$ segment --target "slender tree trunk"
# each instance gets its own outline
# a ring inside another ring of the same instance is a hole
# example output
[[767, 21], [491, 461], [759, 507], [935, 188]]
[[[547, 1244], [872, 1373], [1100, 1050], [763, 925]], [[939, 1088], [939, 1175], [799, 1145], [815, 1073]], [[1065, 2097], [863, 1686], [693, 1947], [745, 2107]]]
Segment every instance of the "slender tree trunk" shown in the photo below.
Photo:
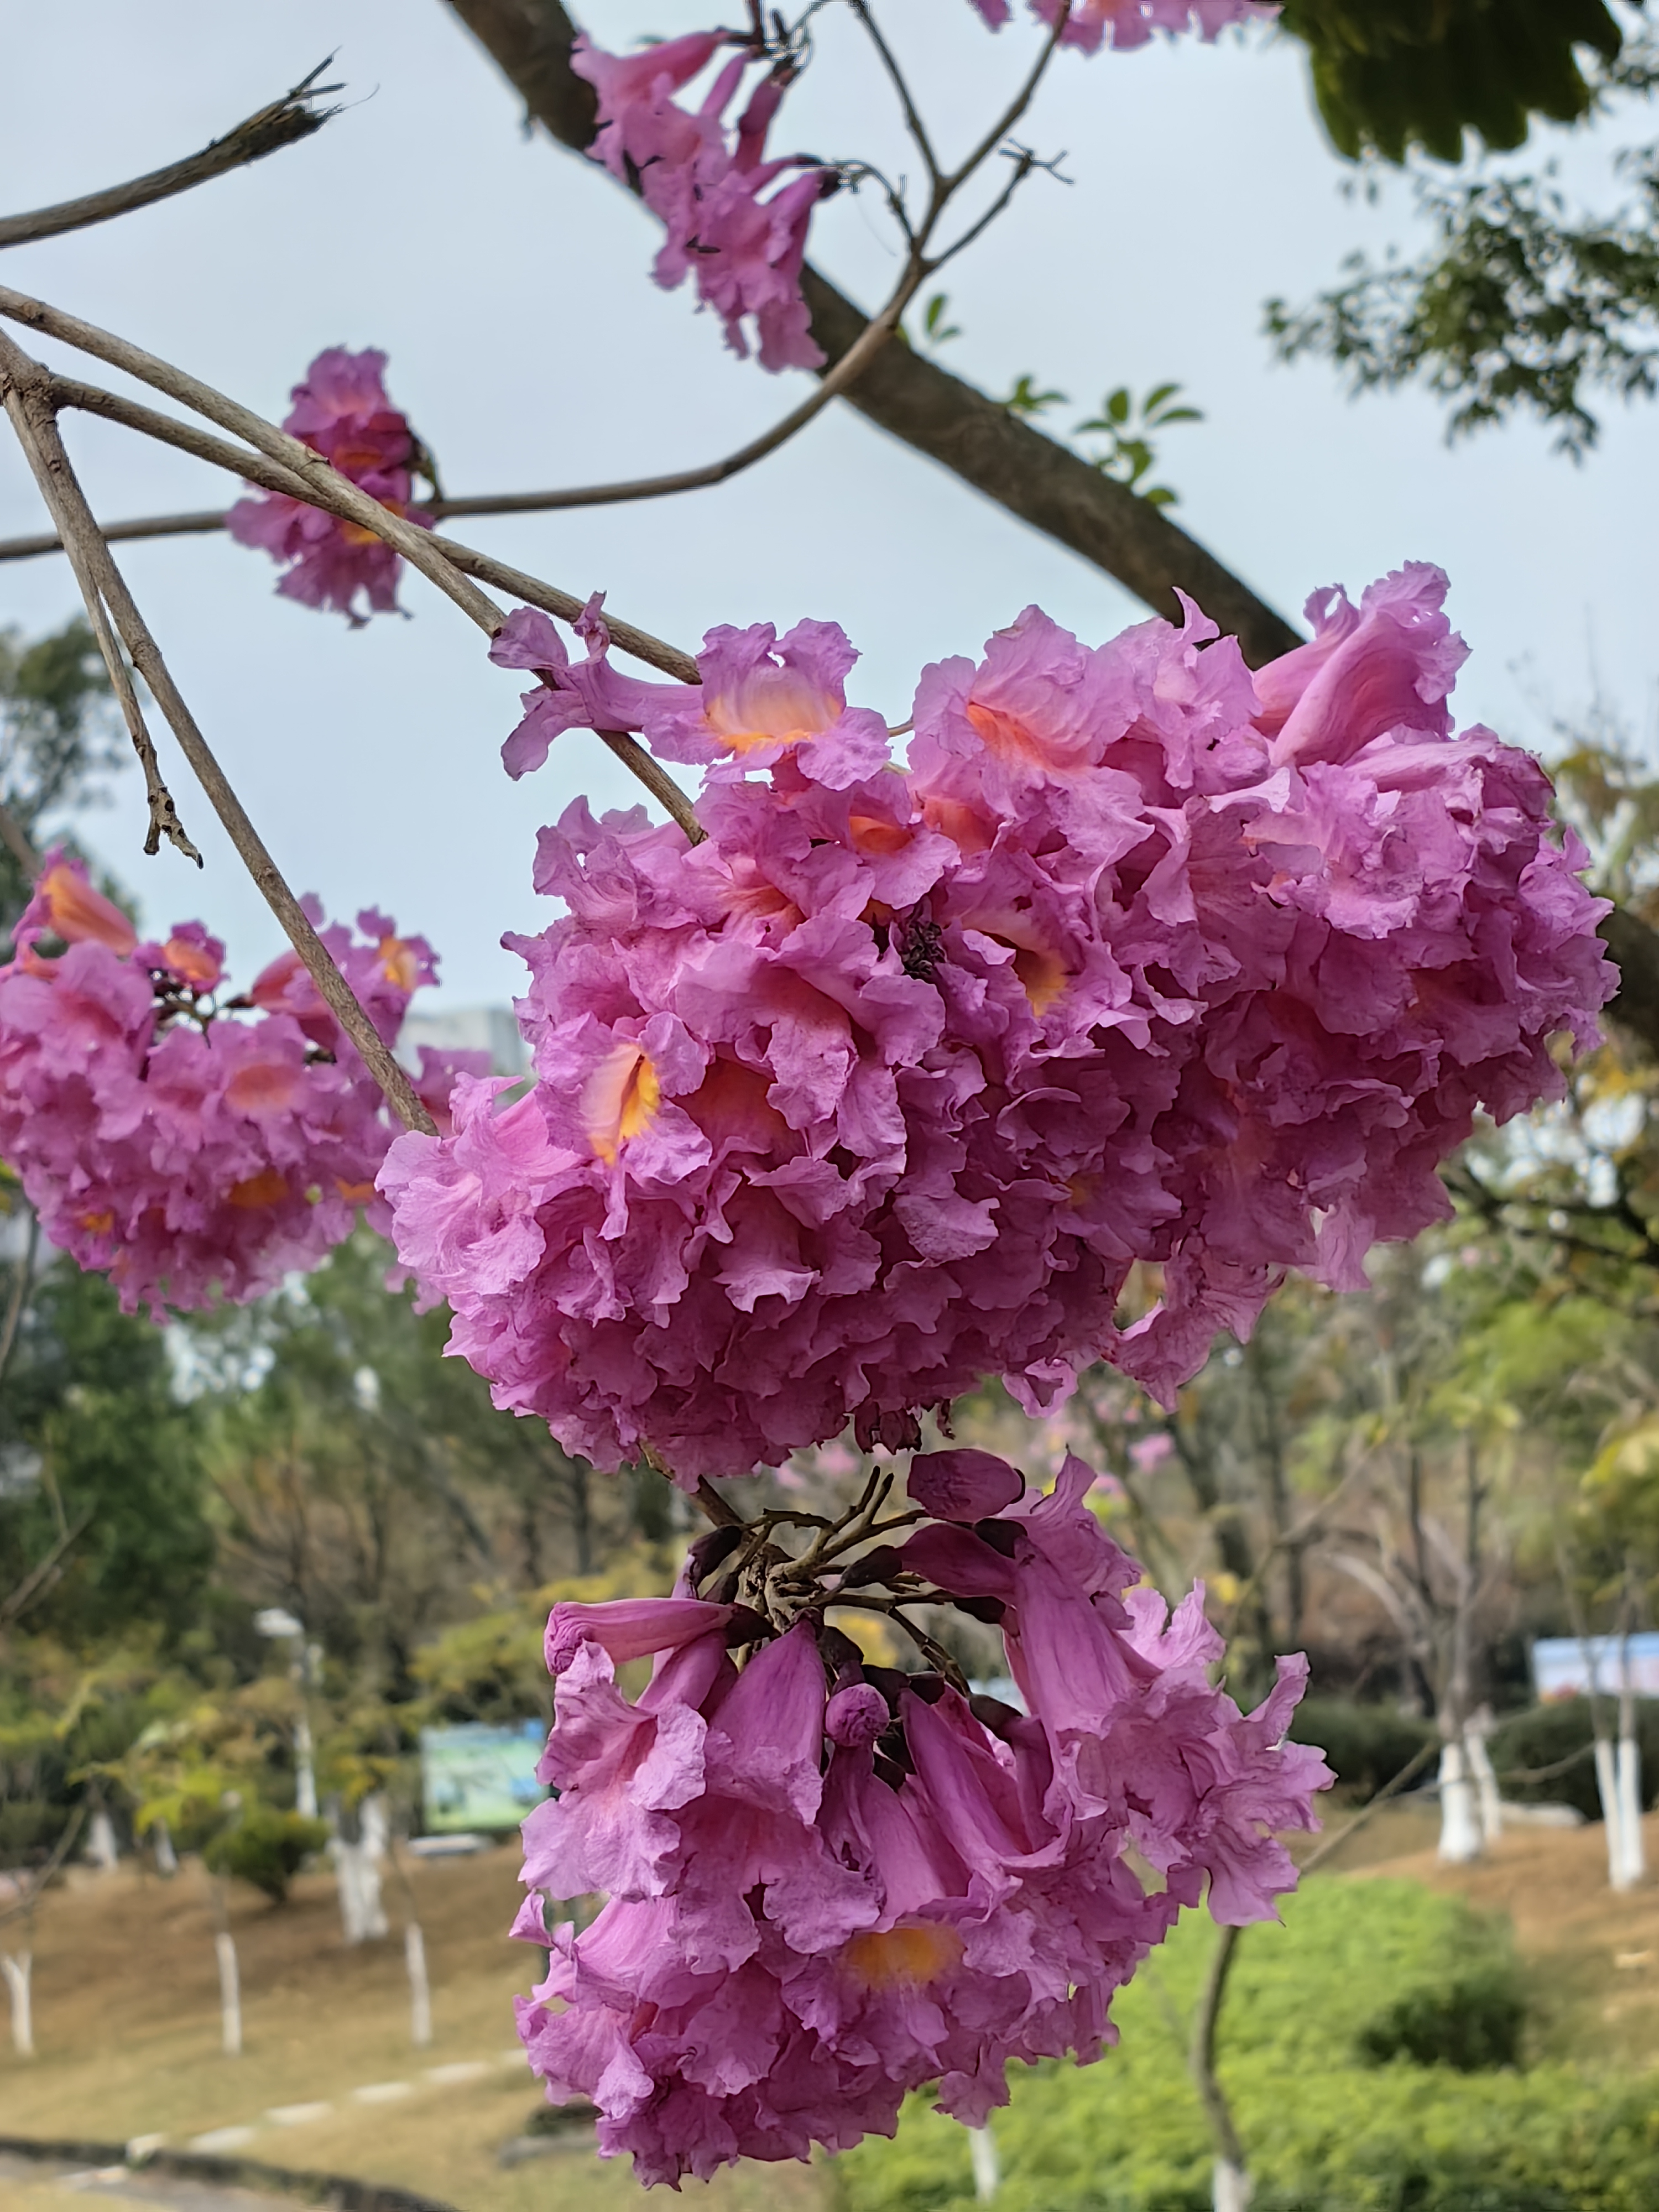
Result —
[[1640, 1747], [1636, 1730], [1635, 1698], [1630, 1658], [1630, 1610], [1627, 1604], [1620, 1641], [1620, 1676], [1619, 1712], [1619, 1739], [1614, 1765], [1614, 1792], [1618, 1812], [1619, 1868], [1612, 1886], [1621, 1890], [1635, 1887], [1644, 1877], [1645, 1863], [1641, 1815]]
[[422, 1930], [419, 1923], [412, 1920], [406, 1924], [404, 1934], [405, 1964], [410, 1989], [411, 2041], [416, 2048], [425, 2048], [432, 2043], [430, 1993]]
[[1490, 1847], [1500, 1839], [1503, 1829], [1501, 1795], [1486, 1745], [1491, 1714], [1483, 1707], [1482, 1714], [1472, 1720], [1465, 1734], [1466, 1752], [1474, 1782], [1480, 1826], [1485, 1846]]
[[571, 1518], [578, 1576], [586, 1577], [594, 1572], [588, 1462], [577, 1456], [570, 1461], [568, 1478], [571, 1504]]
[[178, 1873], [178, 1860], [168, 1826], [165, 1820], [158, 1819], [152, 1823], [149, 1830], [156, 1869], [162, 1877], [170, 1879]]
[[416, 1898], [394, 1834], [388, 1832], [386, 1841], [387, 1856], [404, 1902], [406, 1918], [404, 1936], [405, 1964], [410, 1990], [411, 2040], [416, 2048], [428, 2047], [432, 2039], [430, 1988], [422, 1929], [416, 1917]]
[[1189, 2055], [1189, 2072], [1204, 2107], [1213, 2144], [1212, 2212], [1244, 2212], [1252, 2191], [1243, 2149], [1216, 2066], [1216, 2042], [1221, 2008], [1241, 1931], [1237, 1927], [1219, 1927], [1194, 2018]]
[[986, 2123], [969, 2129], [969, 2152], [976, 2202], [988, 2204], [995, 2198], [1000, 2184], [1000, 2166], [994, 2137], [988, 2118]]
[[222, 2050], [226, 2056], [240, 2056], [243, 2047], [239, 1965], [234, 1941], [228, 1928], [221, 1928], [214, 1936], [220, 1988], [222, 2019]]
[[1613, 1740], [1599, 1732], [1595, 1739], [1594, 1755], [1599, 1802], [1601, 1808], [1611, 1887], [1616, 1890], [1624, 1887], [1622, 1877], [1625, 1856], [1622, 1837], [1623, 1814], [1618, 1781], [1616, 1751]]
[[3, 1973], [9, 1999], [12, 2040], [15, 2051], [19, 2057], [31, 2058], [35, 2056], [32, 2020], [32, 1950], [26, 1949], [17, 1954], [0, 1953], [0, 1973]]
[[1584, 1668], [1593, 1735], [1595, 1771], [1608, 1861], [1610, 1887], [1619, 1889], [1623, 1863], [1622, 1822], [1614, 1746], [1607, 1724], [1600, 1683], [1598, 1662], [1564, 1547], [1557, 1541], [1557, 1561], [1568, 1611]]

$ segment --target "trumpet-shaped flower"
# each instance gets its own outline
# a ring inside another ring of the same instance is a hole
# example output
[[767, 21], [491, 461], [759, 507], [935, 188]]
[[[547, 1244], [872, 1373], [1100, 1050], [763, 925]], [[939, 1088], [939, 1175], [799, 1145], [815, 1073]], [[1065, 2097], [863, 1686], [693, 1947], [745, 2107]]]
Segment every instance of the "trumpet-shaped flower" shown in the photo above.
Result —
[[726, 62], [696, 112], [682, 107], [674, 97], [699, 76], [723, 45], [744, 43], [732, 33], [689, 33], [627, 58], [610, 55], [579, 36], [571, 64], [598, 94], [599, 126], [590, 152], [637, 191], [664, 223], [667, 236], [655, 262], [656, 281], [671, 290], [694, 273], [701, 301], [721, 318], [729, 347], [744, 358], [753, 346], [766, 369], [819, 367], [825, 357], [811, 338], [799, 280], [812, 208], [838, 186], [839, 172], [805, 155], [766, 159], [763, 144], [792, 72], [776, 67], [763, 78], [732, 126], [725, 119], [752, 61], [744, 50]]
[[[915, 1462], [916, 1493], [990, 1514], [911, 1538], [905, 1564], [937, 1582], [937, 1602], [980, 1596], [1000, 1573], [1008, 1589], [1009, 1656], [1032, 1700], [1030, 1714], [964, 1696], [935, 1674], [868, 1674], [809, 1618], [774, 1634], [754, 1615], [688, 1599], [557, 1608], [549, 1632], [556, 1713], [543, 1771], [561, 1793], [526, 1821], [526, 1885], [565, 1898], [603, 1881], [610, 1899], [586, 1932], [544, 1925], [536, 1895], [514, 1932], [550, 1948], [550, 1973], [519, 2015], [530, 2060], [555, 2101], [581, 2094], [599, 2105], [601, 2151], [631, 2154], [643, 2181], [705, 2176], [737, 2157], [798, 2158], [893, 2129], [905, 2093], [937, 2082], [941, 2109], [975, 2124], [1004, 2100], [1008, 2060], [1101, 2054], [1114, 1994], [1209, 1879], [1212, 1910], [1228, 1921], [1270, 1916], [1295, 1871], [1271, 1829], [1312, 1826], [1311, 1796], [1331, 1779], [1316, 1753], [1281, 1741], [1301, 1681], [1294, 1669], [1260, 1711], [1244, 1717], [1203, 1672], [1218, 1648], [1194, 1592], [1167, 1629], [1151, 1594], [1118, 1595], [1139, 1574], [1079, 1503], [1092, 1475], [1073, 1461], [1051, 1499], [1027, 1492], [1018, 1472], [981, 1453]], [[1055, 1597], [1082, 1648], [1091, 1687], [1068, 1686], [1017, 1646]], [[647, 1638], [660, 1653], [650, 1684], [632, 1705], [615, 1689], [614, 1656], [637, 1656]], [[1131, 1844], [1164, 1875], [1154, 1888], [1131, 1871]], [[750, 1647], [739, 1669], [727, 1642]]]
[[[399, 1139], [384, 1177], [404, 1261], [455, 1310], [453, 1346], [490, 1380], [498, 1403], [547, 1419], [567, 1447], [611, 1465], [651, 1449], [685, 1482], [775, 1462], [844, 1425], [892, 1446], [913, 1436], [915, 1415], [997, 1372], [1032, 1411], [1054, 1402], [1085, 1363], [1108, 1358], [1167, 1401], [1224, 1328], [1243, 1337], [1287, 1267], [1354, 1288], [1372, 1242], [1410, 1236], [1446, 1210], [1436, 1170], [1482, 1109], [1502, 1120], [1559, 1089], [1548, 1040], [1563, 1030], [1584, 1045], [1612, 985], [1575, 841], [1553, 834], [1547, 783], [1534, 763], [1480, 728], [1454, 735], [1447, 697], [1464, 650], [1446, 621], [1440, 572], [1417, 564], [1376, 584], [1356, 607], [1328, 591], [1310, 602], [1314, 641], [1255, 674], [1194, 608], [1091, 649], [1030, 608], [985, 653], [923, 672], [907, 772], [888, 763], [883, 718], [844, 702], [852, 647], [831, 624], [712, 632], [696, 686], [619, 685], [599, 647], [579, 676], [552, 667], [554, 719], [619, 713], [667, 757], [704, 763], [701, 845], [637, 812], [596, 820], [580, 803], [541, 838], [535, 882], [569, 910], [542, 936], [513, 940], [532, 970], [520, 1012], [538, 1080], [509, 1108], [488, 1085], [460, 1088], [453, 1137]], [[1162, 1303], [1124, 1328], [1118, 1300], [1137, 1261], [1162, 1268]]]
[[[220, 1296], [240, 1302], [264, 1293], [290, 1271], [313, 1267], [366, 1210], [380, 1227], [386, 1218], [373, 1184], [391, 1137], [379, 1090], [301, 969], [255, 986], [256, 1018], [239, 1020], [217, 1004], [224, 947], [197, 922], [179, 923], [162, 943], [138, 944], [126, 917], [89, 884], [81, 862], [52, 853], [16, 931], [16, 957], [0, 972], [0, 1155], [15, 1170], [47, 1235], [85, 1267], [110, 1274], [127, 1310], [191, 1310]], [[365, 912], [361, 941], [340, 927], [323, 933], [388, 1041], [395, 1036], [412, 988], [434, 971], [424, 940], [399, 939], [386, 917]], [[430, 1054], [419, 1086], [441, 1109], [456, 1071], [454, 1063]]]
[[[1279, 11], [1276, 0], [1072, 0], [1060, 42], [1093, 54], [1107, 41], [1116, 50], [1143, 46], [1158, 29], [1173, 37], [1194, 29], [1208, 43], [1231, 25], [1275, 19]], [[1011, 18], [1010, 0], [974, 0], [974, 5], [990, 27], [1000, 30]], [[1051, 26], [1059, 20], [1060, 0], [1030, 0], [1032, 12]]]
[[[393, 406], [383, 386], [386, 356], [373, 348], [356, 354], [335, 347], [319, 355], [291, 395], [295, 404], [283, 426], [392, 513], [425, 528], [431, 516], [411, 504], [414, 468], [421, 464], [420, 448], [405, 416]], [[396, 611], [400, 556], [373, 532], [285, 495], [270, 492], [235, 502], [227, 515], [227, 526], [239, 543], [263, 548], [285, 568], [277, 591], [307, 605], [343, 613], [355, 628], [368, 618], [356, 605], [361, 594], [371, 613]]]

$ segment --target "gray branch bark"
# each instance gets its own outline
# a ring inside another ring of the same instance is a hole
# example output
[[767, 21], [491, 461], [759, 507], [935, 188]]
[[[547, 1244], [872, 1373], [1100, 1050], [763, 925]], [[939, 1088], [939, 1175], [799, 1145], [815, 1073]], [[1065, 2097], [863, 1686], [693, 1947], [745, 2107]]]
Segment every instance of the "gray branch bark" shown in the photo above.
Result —
[[[1246, 660], [1255, 666], [1302, 641], [1289, 623], [1167, 516], [963, 380], [900, 344], [884, 346], [842, 397], [884, 430], [939, 463], [980, 492], [1111, 575], [1158, 614], [1179, 620], [1176, 588], [1184, 591], [1225, 631], [1238, 635]], [[595, 133], [595, 94], [569, 66], [576, 27], [559, 0], [447, 0], [514, 87], [531, 117], [566, 148], [583, 153]], [[1624, 909], [1607, 916], [1601, 932], [1626, 979], [1607, 1013], [1659, 1056], [1659, 933]], [[802, 280], [816, 337], [830, 369], [860, 337], [869, 319], [810, 264]]]
[[[878, 427], [939, 463], [988, 498], [1109, 574], [1158, 614], [1179, 621], [1176, 586], [1188, 592], [1223, 630], [1238, 635], [1246, 659], [1257, 665], [1303, 641], [1292, 626], [1161, 511], [1018, 418], [987, 395], [902, 345], [883, 347], [842, 396]], [[568, 65], [576, 28], [559, 0], [447, 0], [516, 88], [531, 116], [566, 147], [582, 153], [596, 129], [594, 92]], [[827, 374], [858, 341], [870, 318], [810, 265], [802, 284]]]

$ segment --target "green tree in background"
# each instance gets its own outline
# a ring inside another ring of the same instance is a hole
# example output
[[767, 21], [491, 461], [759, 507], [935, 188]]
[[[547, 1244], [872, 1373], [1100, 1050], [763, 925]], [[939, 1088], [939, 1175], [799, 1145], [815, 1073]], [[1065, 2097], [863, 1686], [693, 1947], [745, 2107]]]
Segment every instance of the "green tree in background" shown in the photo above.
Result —
[[156, 1623], [174, 1638], [198, 1620], [213, 1558], [197, 1414], [175, 1395], [167, 1341], [148, 1321], [123, 1315], [108, 1282], [60, 1260], [49, 1267], [30, 1287], [0, 1398], [0, 1469], [8, 1470], [0, 1504], [0, 1596], [16, 1589], [67, 1534], [72, 1538], [22, 1613], [31, 1629], [76, 1641], [108, 1638], [136, 1622]]

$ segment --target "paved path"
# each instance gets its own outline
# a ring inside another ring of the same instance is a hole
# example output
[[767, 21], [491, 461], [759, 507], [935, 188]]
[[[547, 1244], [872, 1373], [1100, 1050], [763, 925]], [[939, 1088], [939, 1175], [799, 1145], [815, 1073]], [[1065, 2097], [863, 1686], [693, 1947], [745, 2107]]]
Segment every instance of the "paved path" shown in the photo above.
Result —
[[[517, 2046], [494, 2059], [453, 2062], [425, 2069], [416, 2079], [372, 2083], [352, 2088], [341, 2101], [370, 2106], [392, 2103], [415, 2094], [419, 2087], [436, 2088], [459, 2086], [482, 2080], [500, 2068], [525, 2069], [528, 2061], [522, 2047]], [[256, 2121], [219, 2128], [189, 2139], [181, 2147], [193, 2153], [222, 2155], [246, 2151], [263, 2133], [301, 2128], [331, 2116], [338, 2107], [337, 2102], [319, 2100], [267, 2108]], [[162, 2147], [165, 2138], [157, 2136], [135, 2137], [129, 2151], [137, 2157]]]

